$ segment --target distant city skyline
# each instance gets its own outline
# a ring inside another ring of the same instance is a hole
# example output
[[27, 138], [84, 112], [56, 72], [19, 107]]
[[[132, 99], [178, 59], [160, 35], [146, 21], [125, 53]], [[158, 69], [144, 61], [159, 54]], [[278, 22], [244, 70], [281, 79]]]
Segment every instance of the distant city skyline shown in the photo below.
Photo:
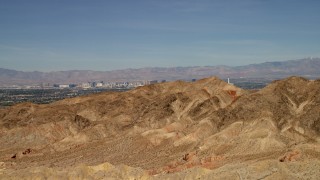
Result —
[[103, 71], [132, 68], [156, 67], [195, 66], [211, 66], [222, 65], [235, 66], [272, 61], [276, 61], [300, 59], [307, 57], [320, 57], [320, 1], [314, 0], [285, 0], [281, 1], [273, 0], [214, 0], [170, 0], [138, 0], [134, 1], [124, 0], [96, 0], [92, 1], [82, 0], [27, 0], [2, 0], [0, 4], [0, 68], [28, 71], [95, 70]]

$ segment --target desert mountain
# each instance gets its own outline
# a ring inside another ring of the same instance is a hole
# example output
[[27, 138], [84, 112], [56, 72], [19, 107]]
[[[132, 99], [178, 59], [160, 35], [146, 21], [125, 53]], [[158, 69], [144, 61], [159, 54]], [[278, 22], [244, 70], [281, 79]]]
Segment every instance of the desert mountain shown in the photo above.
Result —
[[316, 179], [320, 176], [320, 81], [294, 77], [276, 81], [259, 91], [251, 92], [238, 88], [217, 78], [213, 77], [191, 82], [178, 81], [151, 85], [138, 88], [125, 92], [108, 92], [64, 100], [45, 105], [25, 103], [0, 110], [0, 179], [17, 178], [68, 178], [105, 179], [109, 178], [120, 179], [214, 179], [301, 179], [305, 178]]
[[114, 81], [123, 81], [121, 82], [129, 81], [152, 80], [165, 80], [198, 79], [211, 76], [217, 76], [221, 78], [237, 78], [241, 77], [254, 78], [283, 78], [294, 75], [310, 77], [319, 77], [320, 73], [319, 71], [320, 67], [320, 58], [309, 58], [305, 59], [277, 62], [269, 62], [258, 64], [254, 64], [243, 66], [238, 66], [234, 67], [228, 66], [215, 66], [193, 67], [183, 67], [161, 68], [157, 67], [153, 68], [129, 69], [109, 71], [98, 71], [76, 70], [72, 71], [42, 72], [27, 72], [4, 69], [0, 69], [0, 86], [17, 85], [25, 85], [45, 83], [62, 83], [60, 84], [69, 83], [76, 83], [98, 81], [103, 81], [107, 82]]

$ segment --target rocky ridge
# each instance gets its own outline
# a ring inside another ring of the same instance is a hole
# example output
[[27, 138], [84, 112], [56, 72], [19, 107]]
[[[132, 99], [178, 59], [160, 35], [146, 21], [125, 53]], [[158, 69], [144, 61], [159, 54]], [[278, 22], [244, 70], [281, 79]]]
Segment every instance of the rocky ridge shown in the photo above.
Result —
[[320, 80], [313, 81], [298, 77], [292, 77], [272, 83], [264, 89], [254, 92], [243, 90], [214, 77], [190, 83], [180, 81], [163, 83], [141, 87], [127, 92], [113, 93], [109, 92], [63, 100], [47, 105], [39, 105], [28, 103], [20, 104], [0, 111], [0, 178], [47, 177], [107, 178], [124, 179], [131, 177], [141, 179], [187, 179], [219, 177], [229, 179], [257, 179], [261, 178], [280, 179], [296, 179], [305, 178], [316, 179], [320, 174], [320, 147]]

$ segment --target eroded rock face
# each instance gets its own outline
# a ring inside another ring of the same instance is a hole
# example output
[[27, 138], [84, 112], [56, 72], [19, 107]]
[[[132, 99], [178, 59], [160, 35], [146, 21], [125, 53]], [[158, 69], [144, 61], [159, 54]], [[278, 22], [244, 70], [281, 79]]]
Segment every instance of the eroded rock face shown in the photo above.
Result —
[[[315, 169], [319, 167], [320, 149], [320, 81], [311, 81], [297, 77], [293, 77], [275, 82], [260, 91], [250, 93], [213, 77], [190, 83], [181, 81], [164, 83], [141, 87], [127, 92], [115, 93], [103, 93], [63, 100], [47, 105], [37, 105], [29, 103], [20, 104], [0, 111], [0, 178], [56, 177], [71, 178], [98, 178], [113, 177], [117, 179], [139, 178], [174, 179], [178, 178], [194, 179], [199, 178], [254, 179], [265, 178], [278, 179], [301, 178], [299, 174], [309, 174], [303, 177], [315, 178], [320, 175]], [[305, 165], [309, 163], [314, 166]]]
[[90, 120], [87, 119], [79, 115], [76, 115], [74, 121], [76, 125], [79, 129], [83, 129], [89, 127], [91, 124]]

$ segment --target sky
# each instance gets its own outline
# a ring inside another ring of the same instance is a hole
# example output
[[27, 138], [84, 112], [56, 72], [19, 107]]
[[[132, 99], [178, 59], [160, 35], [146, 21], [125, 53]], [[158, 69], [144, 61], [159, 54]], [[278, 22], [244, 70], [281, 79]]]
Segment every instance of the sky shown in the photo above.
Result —
[[150, 67], [199, 66], [212, 66], [219, 65], [238, 66], [269, 61], [277, 61], [297, 59], [308, 57], [320, 57], [320, 0], [315, 0], [0, 0], [0, 68], [4, 68], [27, 71], [92, 70], [102, 71], [120, 69]]

